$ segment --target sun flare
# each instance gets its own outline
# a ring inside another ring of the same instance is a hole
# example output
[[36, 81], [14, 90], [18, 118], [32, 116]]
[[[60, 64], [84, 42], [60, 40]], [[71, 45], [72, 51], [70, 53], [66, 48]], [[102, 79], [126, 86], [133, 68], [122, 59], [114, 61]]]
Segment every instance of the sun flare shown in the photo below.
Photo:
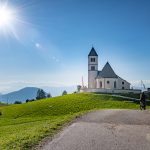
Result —
[[25, 21], [23, 16], [22, 15], [22, 11], [19, 6], [17, 8], [17, 6], [15, 7], [13, 6], [9, 3], [8, 2], [2, 3], [1, 0], [0, 1], [0, 36], [2, 36], [6, 38], [7, 37], [14, 37], [18, 40], [20, 40], [20, 37], [22, 32], [22, 28], [25, 27], [28, 22]]
[[3, 27], [11, 25], [14, 19], [13, 12], [12, 10], [6, 7], [2, 7], [1, 9], [0, 7], [0, 27]]

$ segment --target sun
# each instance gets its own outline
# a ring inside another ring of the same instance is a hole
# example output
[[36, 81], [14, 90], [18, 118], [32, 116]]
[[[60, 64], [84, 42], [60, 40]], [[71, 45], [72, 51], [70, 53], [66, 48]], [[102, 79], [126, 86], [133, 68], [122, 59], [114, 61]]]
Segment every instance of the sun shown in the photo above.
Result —
[[0, 26], [1, 28], [4, 27], [11, 25], [14, 19], [13, 12], [10, 8], [4, 7], [0, 7]]
[[20, 38], [24, 37], [24, 34], [29, 27], [30, 27], [31, 23], [28, 22], [27, 19], [26, 13], [24, 12], [25, 6], [24, 4], [16, 5], [9, 1], [10, 0], [2, 1], [0, 0], [0, 38], [3, 37], [5, 39], [14, 38], [18, 40], [20, 42], [22, 42], [22, 39]]
[[19, 40], [19, 34], [22, 28], [21, 27], [21, 26], [24, 22], [23, 17], [20, 16], [21, 12], [19, 8], [18, 10], [18, 7], [12, 7], [12, 5], [8, 4], [8, 1], [4, 2], [4, 3], [0, 1], [0, 37], [2, 37], [3, 35], [4, 38], [9, 37], [14, 37]]

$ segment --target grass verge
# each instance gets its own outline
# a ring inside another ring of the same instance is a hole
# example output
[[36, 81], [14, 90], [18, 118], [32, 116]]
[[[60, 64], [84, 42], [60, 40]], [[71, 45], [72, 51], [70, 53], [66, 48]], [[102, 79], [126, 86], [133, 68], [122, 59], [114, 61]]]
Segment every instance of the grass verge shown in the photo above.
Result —
[[29, 149], [38, 143], [42, 139], [47, 136], [53, 136], [65, 123], [70, 121], [77, 116], [81, 114], [92, 110], [103, 109], [138, 109], [139, 105], [125, 100], [121, 98], [113, 97], [111, 95], [91, 94], [71, 94], [69, 95], [63, 96], [36, 101], [24, 104], [4, 106], [0, 107], [0, 111], [2, 114], [0, 117], [0, 149], [19, 150]]

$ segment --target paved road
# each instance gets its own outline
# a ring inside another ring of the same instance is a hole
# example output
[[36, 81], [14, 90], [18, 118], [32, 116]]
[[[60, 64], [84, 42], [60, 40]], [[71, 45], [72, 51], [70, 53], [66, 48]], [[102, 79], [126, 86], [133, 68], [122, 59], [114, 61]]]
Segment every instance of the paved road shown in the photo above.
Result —
[[39, 149], [44, 150], [150, 150], [150, 111], [127, 110], [99, 110], [101, 111], [92, 112], [85, 115], [76, 120], [74, 123], [66, 128], [60, 133], [51, 141], [47, 141], [44, 146]]

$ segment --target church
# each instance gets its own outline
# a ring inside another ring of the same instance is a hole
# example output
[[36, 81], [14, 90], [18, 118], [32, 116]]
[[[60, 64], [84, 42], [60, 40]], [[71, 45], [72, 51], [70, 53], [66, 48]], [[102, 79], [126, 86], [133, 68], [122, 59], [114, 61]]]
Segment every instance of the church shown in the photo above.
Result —
[[93, 46], [88, 56], [88, 88], [91, 89], [99, 88], [100, 89], [112, 89], [129, 90], [130, 88], [130, 83], [118, 76], [114, 71], [108, 62], [105, 65], [101, 71], [98, 70], [98, 55]]
[[98, 55], [93, 46], [88, 56], [88, 87], [82, 86], [80, 92], [90, 92], [107, 93], [140, 93], [141, 91], [142, 90], [134, 89], [130, 89], [130, 83], [122, 78], [116, 74], [109, 63], [108, 61], [100, 72], [100, 70], [98, 70]]

